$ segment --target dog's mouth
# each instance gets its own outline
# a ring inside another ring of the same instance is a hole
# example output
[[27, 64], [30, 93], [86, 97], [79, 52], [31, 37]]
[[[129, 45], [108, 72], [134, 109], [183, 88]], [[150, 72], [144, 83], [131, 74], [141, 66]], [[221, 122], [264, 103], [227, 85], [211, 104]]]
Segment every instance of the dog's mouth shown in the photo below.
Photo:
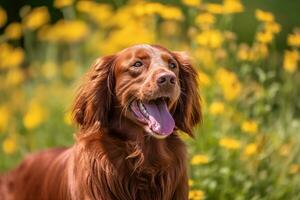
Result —
[[169, 111], [167, 103], [168, 99], [164, 98], [159, 98], [157, 99], [145, 102], [144, 101], [136, 100], [132, 102], [130, 106], [131, 110], [138, 121], [146, 125], [145, 127], [147, 132], [148, 132], [152, 135], [157, 138], [164, 138], [170, 135], [173, 131], [175, 127], [175, 122], [172, 116]]

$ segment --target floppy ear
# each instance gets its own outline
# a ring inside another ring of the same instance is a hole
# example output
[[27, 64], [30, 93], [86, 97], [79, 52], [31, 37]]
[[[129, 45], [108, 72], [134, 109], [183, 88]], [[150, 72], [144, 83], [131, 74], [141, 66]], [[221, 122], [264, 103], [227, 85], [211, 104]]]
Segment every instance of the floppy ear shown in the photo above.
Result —
[[197, 73], [191, 64], [189, 57], [186, 52], [173, 52], [173, 55], [179, 64], [179, 75], [181, 91], [180, 98], [175, 109], [174, 116], [175, 122], [178, 128], [186, 133], [193, 138], [192, 127], [202, 120], [202, 117], [200, 101], [200, 97], [198, 93]]
[[112, 56], [107, 56], [97, 59], [85, 77], [84, 83], [80, 87], [77, 93], [73, 107], [73, 111], [72, 112], [74, 121], [80, 125], [82, 129], [95, 128], [102, 128], [107, 126], [112, 104], [112, 91], [114, 87], [114, 83], [113, 70], [112, 70], [115, 57], [114, 55], [110, 55]]

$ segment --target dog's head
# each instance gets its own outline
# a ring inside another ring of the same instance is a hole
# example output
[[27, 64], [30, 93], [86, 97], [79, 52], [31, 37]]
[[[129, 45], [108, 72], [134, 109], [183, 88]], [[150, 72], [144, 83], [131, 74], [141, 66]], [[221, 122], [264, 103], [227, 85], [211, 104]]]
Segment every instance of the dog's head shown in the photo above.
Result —
[[181, 52], [172, 52], [160, 46], [154, 45], [137, 45], [125, 49], [115, 55], [106, 56], [98, 59], [87, 74], [85, 82], [80, 88], [75, 102], [73, 112], [75, 121], [80, 125], [82, 129], [88, 129], [89, 127], [108, 128], [112, 115], [121, 115], [132, 121], [141, 127], [148, 133], [157, 138], [164, 138], [171, 134], [176, 127], [192, 136], [192, 127], [201, 120], [201, 110], [199, 98], [197, 90], [196, 71], [192, 66], [187, 55]]

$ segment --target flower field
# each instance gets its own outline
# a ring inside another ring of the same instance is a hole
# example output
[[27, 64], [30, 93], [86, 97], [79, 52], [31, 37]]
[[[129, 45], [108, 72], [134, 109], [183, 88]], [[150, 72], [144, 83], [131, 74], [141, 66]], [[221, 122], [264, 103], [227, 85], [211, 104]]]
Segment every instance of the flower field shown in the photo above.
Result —
[[190, 138], [184, 133], [179, 134], [187, 143], [189, 155], [190, 191], [189, 196], [191, 200], [211, 199], [262, 200], [300, 200], [300, 73], [298, 66], [300, 55], [300, 28], [295, 27], [286, 37], [286, 50], [279, 49], [276, 45], [276, 39], [282, 30], [282, 26], [276, 20], [275, 14], [257, 7], [252, 17], [258, 23], [251, 44], [239, 40], [239, 35], [232, 31], [232, 23], [239, 13], [245, 12], [247, 8], [240, 0], [224, 0], [217, 3], [197, 0], [183, 0], [178, 3], [169, 4], [147, 1], [129, 1], [120, 5], [84, 0], [54, 0], [53, 5], [60, 14], [58, 20], [53, 20], [51, 13], [47, 6], [34, 7], [24, 6], [20, 10], [21, 21], [7, 23], [8, 16], [6, 10], [0, 6], [0, 27], [2, 31], [0, 38], [0, 170], [4, 171], [16, 165], [25, 154], [49, 147], [71, 145], [76, 128], [71, 123], [70, 110], [76, 88], [82, 76], [97, 57], [114, 53], [131, 45], [139, 43], [160, 44], [174, 50], [183, 50], [189, 52], [198, 71], [199, 89], [203, 111], [203, 123], [194, 129], [195, 139]]

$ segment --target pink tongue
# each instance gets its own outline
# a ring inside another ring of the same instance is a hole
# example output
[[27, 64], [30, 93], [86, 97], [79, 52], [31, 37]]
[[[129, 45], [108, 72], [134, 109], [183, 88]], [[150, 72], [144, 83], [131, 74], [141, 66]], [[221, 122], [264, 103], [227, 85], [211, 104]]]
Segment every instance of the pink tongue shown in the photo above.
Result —
[[149, 114], [149, 119], [148, 123], [152, 130], [162, 135], [169, 135], [172, 133], [175, 126], [175, 124], [174, 120], [169, 112], [167, 105], [165, 102], [166, 101], [161, 101], [158, 103], [143, 103], [146, 109]]

